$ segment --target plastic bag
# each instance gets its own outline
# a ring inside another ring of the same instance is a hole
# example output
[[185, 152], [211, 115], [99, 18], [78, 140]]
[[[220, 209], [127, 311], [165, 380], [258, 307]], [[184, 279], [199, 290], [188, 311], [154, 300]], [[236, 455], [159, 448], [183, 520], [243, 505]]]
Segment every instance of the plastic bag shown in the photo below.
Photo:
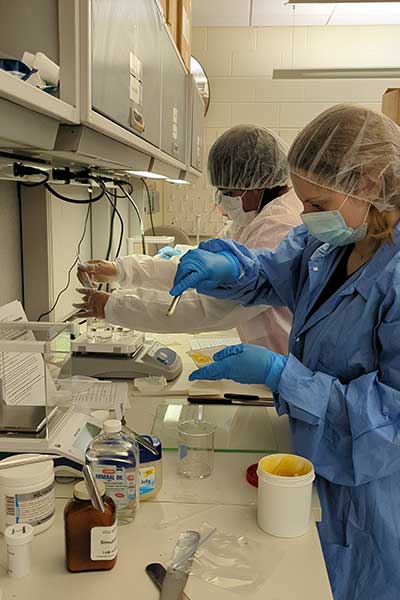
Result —
[[244, 536], [239, 536], [213, 528], [205, 523], [200, 530], [201, 537], [199, 546], [195, 555], [191, 570], [192, 574], [211, 584], [239, 594], [254, 592], [263, 585], [273, 569], [283, 556], [274, 555], [274, 561], [266, 560], [264, 548], [261, 544]]

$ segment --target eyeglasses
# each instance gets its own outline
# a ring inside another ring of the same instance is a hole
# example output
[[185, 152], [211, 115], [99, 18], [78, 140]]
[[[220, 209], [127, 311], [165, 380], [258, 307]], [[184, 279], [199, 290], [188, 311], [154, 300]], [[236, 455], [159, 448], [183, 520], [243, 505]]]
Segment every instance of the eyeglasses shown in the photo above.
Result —
[[243, 193], [247, 190], [228, 190], [221, 188], [217, 188], [216, 193], [218, 193], [218, 192], [224, 195], [224, 196], [233, 197], [239, 197], [243, 195]]

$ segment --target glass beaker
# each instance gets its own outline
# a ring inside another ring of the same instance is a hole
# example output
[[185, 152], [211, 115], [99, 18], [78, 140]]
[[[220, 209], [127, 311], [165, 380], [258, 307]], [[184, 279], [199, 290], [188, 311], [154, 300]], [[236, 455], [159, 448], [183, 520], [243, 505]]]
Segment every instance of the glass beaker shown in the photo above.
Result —
[[114, 329], [114, 334], [115, 342], [118, 343], [129, 343], [129, 342], [134, 335], [136, 333], [132, 330], [124, 327], [119, 326], [115, 326]]
[[206, 421], [194, 419], [179, 422], [177, 426], [178, 432], [178, 474], [184, 477], [192, 479], [201, 479], [210, 476], [213, 470], [214, 462], [214, 437], [216, 426]]
[[104, 319], [94, 318], [87, 318], [87, 325], [86, 332], [88, 341], [93, 343], [97, 343], [110, 340], [113, 335], [113, 326], [105, 321]]

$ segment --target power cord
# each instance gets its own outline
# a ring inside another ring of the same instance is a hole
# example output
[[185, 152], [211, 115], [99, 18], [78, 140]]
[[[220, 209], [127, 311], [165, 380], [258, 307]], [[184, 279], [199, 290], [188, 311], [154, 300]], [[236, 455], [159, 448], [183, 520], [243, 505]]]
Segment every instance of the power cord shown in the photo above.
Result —
[[[124, 225], [123, 217], [120, 216], [121, 227], [119, 243], [114, 257], [114, 261], [120, 254], [123, 241]], [[116, 213], [117, 211], [117, 203], [118, 195], [116, 189], [114, 189], [113, 192], [115, 207]]]
[[144, 225], [142, 217], [138, 208], [134, 200], [130, 194], [130, 193], [125, 190], [119, 182], [115, 183], [121, 190], [132, 206], [137, 216], [140, 226], [140, 233], [142, 245], [142, 248], [143, 254], [146, 254], [145, 238], [144, 233]]
[[[63, 201], [74, 204], [88, 204], [88, 209], [85, 219], [83, 232], [77, 247], [77, 256], [68, 271], [66, 286], [59, 292], [53, 305], [50, 310], [38, 316], [38, 321], [52, 313], [56, 307], [62, 294], [67, 290], [70, 284], [72, 271], [79, 261], [80, 248], [86, 233], [88, 220], [92, 203], [99, 201], [104, 195], [113, 208], [111, 217], [109, 243], [108, 244], [106, 260], [109, 260], [112, 251], [113, 233], [115, 214], [118, 216], [120, 223], [120, 236], [115, 258], [118, 257], [122, 247], [124, 231], [124, 221], [117, 207], [117, 198], [127, 198], [132, 205], [138, 217], [141, 227], [142, 244], [144, 253], [145, 253], [144, 233], [143, 222], [139, 211], [134, 201], [130, 195], [134, 192], [131, 183], [125, 180], [115, 180], [110, 178], [91, 175], [87, 170], [76, 172], [72, 172], [69, 168], [57, 169], [53, 169], [53, 178], [56, 180], [62, 180], [66, 185], [73, 181], [78, 181], [82, 183], [88, 183], [93, 180], [100, 186], [100, 192], [94, 197], [90, 188], [89, 191], [89, 198], [85, 200], [64, 196], [51, 187], [48, 183], [50, 177], [49, 173], [37, 168], [26, 166], [20, 163], [14, 163], [14, 174], [19, 177], [34, 175], [42, 175], [43, 179], [38, 182], [18, 182], [22, 185], [28, 187], [34, 187], [42, 185], [54, 196]], [[114, 200], [106, 188], [105, 184], [106, 180], [112, 182], [120, 188], [122, 195], [119, 195], [114, 191]], [[125, 190], [123, 186], [129, 186], [129, 191]]]
[[[54, 196], [63, 201], [76, 204], [90, 204], [99, 200], [103, 197], [105, 187], [102, 182], [99, 183], [100, 191], [97, 196], [92, 196], [86, 200], [78, 199], [65, 196], [55, 190], [48, 182], [50, 177], [49, 173], [36, 167], [27, 166], [21, 163], [14, 163], [13, 168], [14, 176], [19, 177], [38, 175], [44, 176], [42, 180], [38, 182], [21, 181], [20, 183], [26, 187], [36, 187], [42, 185]], [[59, 168], [52, 171], [54, 180], [58, 180], [68, 184], [72, 181], [84, 183], [88, 183], [91, 181], [98, 179], [91, 175], [87, 169], [76, 172], [71, 171], [69, 168]]]
[[90, 213], [91, 206], [89, 204], [86, 215], [82, 235], [78, 243], [77, 248], [77, 256], [68, 271], [67, 279], [67, 283], [65, 287], [59, 292], [53, 305], [49, 311], [43, 313], [39, 316], [37, 320], [40, 321], [44, 317], [52, 313], [56, 307], [62, 294], [67, 290], [70, 284], [71, 278], [71, 273], [72, 271], [79, 261], [79, 258], [81, 245], [86, 235], [87, 225]]
[[105, 195], [111, 205], [116, 213], [119, 219], [121, 228], [120, 229], [120, 236], [118, 245], [115, 257], [116, 258], [118, 257], [122, 246], [124, 231], [124, 222], [122, 217], [117, 207], [117, 199], [115, 199], [115, 203], [111, 195], [105, 187]]
[[36, 187], [45, 184], [49, 179], [49, 173], [35, 167], [26, 166], [21, 163], [13, 163], [13, 170], [14, 176], [19, 177], [34, 175], [40, 175], [44, 178], [40, 181], [36, 182], [21, 181], [17, 182], [26, 187]]
[[43, 184], [46, 189], [52, 194], [59, 199], [66, 202], [76, 204], [91, 204], [100, 200], [104, 196], [105, 192], [105, 185], [100, 181], [95, 178], [90, 176], [88, 179], [96, 180], [100, 188], [100, 191], [98, 195], [87, 199], [88, 200], [76, 199], [64, 196], [58, 192], [53, 189], [48, 183], [44, 182]]
[[[120, 222], [120, 236], [117, 251], [115, 257], [116, 259], [120, 252], [122, 246], [124, 230], [124, 224], [123, 219], [117, 207], [117, 198], [124, 198], [125, 195], [119, 197], [114, 189], [114, 198], [113, 200], [110, 193], [107, 189], [104, 184], [107, 178], [97, 178], [104, 186], [104, 193], [106, 198], [111, 205], [112, 206], [112, 210], [110, 222], [109, 237], [107, 250], [105, 260], [110, 260], [111, 256], [113, 242], [114, 232], [115, 215], [117, 214]], [[97, 289], [100, 291], [103, 289], [103, 284], [99, 284]], [[109, 284], [106, 284], [106, 291], [109, 292]]]
[[114, 205], [113, 208], [111, 215], [110, 221], [109, 238], [108, 245], [106, 253], [105, 260], [110, 260], [113, 242], [114, 226], [116, 212], [116, 208]]
[[[127, 180], [123, 179], [116, 179], [114, 178], [101, 175], [96, 176], [104, 183], [111, 183], [115, 186], [128, 186], [128, 192], [129, 194], [133, 194], [133, 187], [131, 183]], [[126, 195], [124, 190], [124, 192], [121, 196], [115, 193], [115, 197], [120, 198], [126, 198]]]
[[19, 224], [20, 246], [20, 260], [22, 277], [21, 278], [21, 289], [22, 303], [25, 307], [25, 294], [24, 271], [24, 261], [23, 242], [24, 238], [23, 231], [23, 207], [21, 191], [21, 183], [18, 181], [16, 187], [17, 191], [17, 195], [19, 210]]
[[49, 174], [47, 173], [43, 173], [43, 180], [42, 180], [38, 182], [32, 182], [24, 181], [18, 182], [25, 187], [36, 187], [42, 185], [46, 185], [49, 179]]
[[151, 225], [153, 236], [156, 236], [154, 224], [153, 219], [152, 205], [151, 203], [150, 192], [147, 183], [144, 178], [140, 178], [146, 190], [148, 202], [149, 212]]
[[[128, 181], [122, 180], [113, 180], [114, 185], [128, 186], [128, 193], [132, 195], [133, 195], [133, 188], [132, 184]], [[118, 198], [126, 198], [126, 195], [124, 194], [117, 194], [115, 191], [115, 196]]]

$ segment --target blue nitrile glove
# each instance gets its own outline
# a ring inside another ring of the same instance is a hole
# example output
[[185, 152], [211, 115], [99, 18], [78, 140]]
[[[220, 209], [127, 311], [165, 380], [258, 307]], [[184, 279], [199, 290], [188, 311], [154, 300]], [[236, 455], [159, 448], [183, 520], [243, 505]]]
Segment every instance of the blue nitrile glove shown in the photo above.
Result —
[[180, 260], [174, 281], [174, 285], [170, 292], [171, 295], [176, 296], [180, 295], [186, 290], [190, 288], [197, 288], [200, 283], [202, 288], [214, 288], [223, 283], [228, 283], [238, 278], [241, 272], [240, 264], [234, 255], [229, 252], [221, 252], [217, 253], [209, 252], [199, 249], [195, 249], [187, 252]]
[[179, 256], [182, 254], [181, 250], [174, 248], [170, 246], [166, 246], [162, 248], [157, 252], [156, 256], [160, 258], [167, 259], [167, 260], [173, 257], [174, 256]]
[[238, 345], [229, 346], [218, 352], [213, 357], [215, 362], [193, 372], [189, 376], [189, 380], [213, 380], [228, 379], [245, 384], [264, 384], [274, 392], [278, 390], [280, 379], [287, 362], [286, 357], [260, 346], [248, 344], [240, 344]]

